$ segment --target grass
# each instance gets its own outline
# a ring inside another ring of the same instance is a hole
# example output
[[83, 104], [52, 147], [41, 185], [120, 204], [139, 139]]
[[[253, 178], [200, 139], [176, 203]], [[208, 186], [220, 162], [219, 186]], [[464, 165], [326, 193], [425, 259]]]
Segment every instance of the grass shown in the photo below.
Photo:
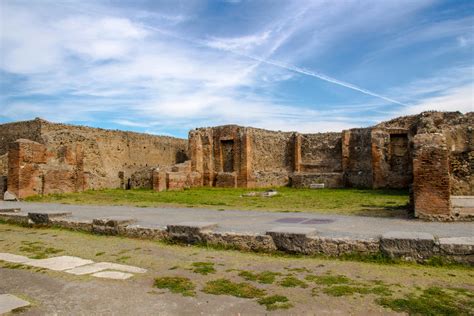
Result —
[[286, 296], [278, 295], [274, 295], [262, 298], [257, 301], [260, 305], [265, 305], [267, 310], [272, 311], [272, 310], [281, 309], [287, 309], [292, 307], [293, 306], [290, 302], [289, 304], [289, 300]]
[[215, 273], [216, 271], [214, 267], [214, 263], [210, 262], [194, 262], [193, 264], [192, 262], [193, 272], [198, 273], [204, 275], [210, 274], [211, 273]]
[[51, 255], [54, 255], [63, 252], [63, 251], [64, 250], [51, 247], [46, 247], [43, 242], [37, 241], [22, 241], [22, 246], [18, 249], [21, 251], [28, 254], [28, 256], [32, 258], [33, 259], [43, 259], [47, 258]]
[[265, 290], [259, 289], [248, 283], [244, 282], [240, 283], [234, 282], [224, 278], [208, 281], [202, 291], [207, 294], [222, 295], [228, 295], [237, 297], [242, 298], [257, 298], [261, 297], [265, 295]]
[[334, 285], [345, 284], [352, 283], [350, 279], [343, 275], [312, 275], [310, 274], [305, 277], [306, 280], [315, 282], [316, 284], [329, 286], [330, 285]]
[[298, 287], [305, 288], [308, 286], [307, 283], [293, 276], [287, 276], [281, 280], [278, 284], [283, 287]]
[[281, 275], [281, 273], [269, 271], [265, 271], [258, 273], [253, 273], [249, 271], [240, 271], [238, 275], [248, 281], [255, 281], [262, 284], [273, 284], [275, 280], [276, 276]]
[[195, 296], [195, 286], [189, 278], [181, 277], [161, 277], [155, 279], [154, 286], [161, 289], [167, 289], [171, 291], [169, 292], [182, 294], [184, 296]]
[[[126, 205], [145, 207], [170, 206], [202, 207], [220, 210], [236, 209], [243, 210], [258, 210], [292, 212], [304, 211], [309, 212], [315, 211], [319, 212], [345, 214], [383, 216], [398, 216], [406, 214], [405, 210], [409, 199], [407, 190], [375, 190], [353, 189], [323, 189], [317, 190], [282, 187], [277, 189], [279, 194], [272, 197], [240, 197], [250, 189], [237, 188], [233, 189], [225, 188], [195, 188], [187, 190], [158, 192], [144, 189], [124, 190], [119, 189], [93, 190], [78, 193], [58, 194], [28, 197], [26, 201], [43, 202], [50, 202], [70, 204]], [[265, 189], [253, 189], [260, 192]]]
[[413, 315], [471, 315], [474, 307], [474, 301], [468, 297], [460, 298], [458, 293], [453, 293], [447, 290], [436, 287], [431, 287], [424, 289], [420, 294], [411, 293], [402, 298], [381, 298], [375, 301], [383, 307], [389, 308], [397, 312], [404, 312]]

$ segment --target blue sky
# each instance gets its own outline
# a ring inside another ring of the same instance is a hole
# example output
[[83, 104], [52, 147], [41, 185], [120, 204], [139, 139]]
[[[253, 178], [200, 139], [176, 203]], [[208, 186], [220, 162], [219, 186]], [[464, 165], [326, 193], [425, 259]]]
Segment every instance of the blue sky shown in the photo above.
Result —
[[120, 1], [17, 1], [0, 0], [0, 123], [41, 117], [52, 121], [186, 137], [188, 129], [233, 123], [276, 130], [308, 132], [340, 131], [347, 128], [367, 126], [396, 116], [412, 114], [427, 110], [474, 111], [474, 1], [397, 0], [351, 1], [281, 1], [198, 1], [158, 0]]

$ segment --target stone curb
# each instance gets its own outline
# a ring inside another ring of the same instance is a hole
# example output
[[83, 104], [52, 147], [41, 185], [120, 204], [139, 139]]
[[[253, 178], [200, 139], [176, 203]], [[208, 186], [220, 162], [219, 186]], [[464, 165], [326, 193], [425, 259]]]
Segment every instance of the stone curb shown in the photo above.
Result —
[[72, 214], [71, 212], [46, 212], [42, 213], [38, 212], [28, 212], [28, 217], [34, 224], [45, 225], [49, 223], [51, 219], [56, 218], [61, 218], [69, 216], [73, 215]]
[[[331, 256], [356, 255], [372, 255], [381, 253], [390, 257], [410, 261], [422, 262], [435, 257], [442, 257], [457, 262], [474, 266], [474, 236], [464, 237], [437, 238], [431, 234], [416, 232], [388, 232], [377, 238], [335, 238], [318, 236], [316, 230], [311, 228], [291, 227], [277, 227], [269, 230], [264, 235], [255, 233], [218, 232], [212, 230], [217, 227], [217, 223], [205, 222], [185, 222], [170, 224], [164, 227], [134, 225], [135, 220], [131, 218], [118, 218], [111, 217], [84, 221], [74, 220], [66, 218], [51, 218], [46, 225], [65, 228], [73, 230], [151, 240], [168, 240], [192, 244], [201, 243], [228, 248], [251, 251], [269, 252], [278, 251], [289, 253], [310, 255], [321, 254]], [[0, 220], [11, 223], [26, 224], [30, 223], [27, 214], [10, 213], [0, 213]]]

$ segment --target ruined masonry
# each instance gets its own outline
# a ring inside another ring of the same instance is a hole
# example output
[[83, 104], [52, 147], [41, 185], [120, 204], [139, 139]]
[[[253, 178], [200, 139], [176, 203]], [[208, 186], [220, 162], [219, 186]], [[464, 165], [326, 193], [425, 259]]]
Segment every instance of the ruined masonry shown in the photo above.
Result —
[[474, 216], [474, 179], [471, 174], [474, 167], [474, 143], [473, 139], [474, 113], [446, 112], [424, 112], [417, 115], [401, 117], [371, 127], [346, 130], [339, 133], [302, 134], [295, 132], [281, 132], [231, 125], [195, 129], [189, 132], [188, 140], [176, 138], [53, 123], [41, 119], [0, 125], [0, 194], [4, 193], [5, 199], [19, 199], [38, 194], [77, 192], [90, 189], [117, 188], [148, 188], [160, 191], [202, 186], [255, 188], [260, 187], [290, 186], [298, 188], [322, 187], [333, 188], [351, 187], [362, 188], [410, 188], [415, 217], [432, 220], [472, 220]]

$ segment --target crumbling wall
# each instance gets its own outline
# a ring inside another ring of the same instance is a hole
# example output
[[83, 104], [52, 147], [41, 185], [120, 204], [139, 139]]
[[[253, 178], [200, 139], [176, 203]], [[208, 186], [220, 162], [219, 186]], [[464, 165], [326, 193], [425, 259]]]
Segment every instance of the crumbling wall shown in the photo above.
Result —
[[35, 119], [35, 120], [16, 122], [10, 123], [0, 124], [0, 156], [5, 155], [8, 151], [9, 142], [10, 143], [14, 142], [19, 139], [27, 139], [41, 143], [41, 119]]
[[289, 182], [289, 173], [293, 171], [293, 158], [294, 152], [293, 137], [293, 133], [276, 132], [259, 129], [249, 128], [251, 132], [251, 168], [254, 182], [256, 187], [286, 186]]
[[372, 168], [372, 149], [371, 128], [363, 128], [361, 129], [352, 129], [343, 132], [342, 141], [342, 161], [344, 176], [344, 182], [346, 187], [352, 187], [371, 188], [372, 186], [373, 175]]
[[314, 134], [301, 134], [301, 158], [302, 162], [301, 169], [302, 172], [342, 172], [342, 133], [318, 133]]

